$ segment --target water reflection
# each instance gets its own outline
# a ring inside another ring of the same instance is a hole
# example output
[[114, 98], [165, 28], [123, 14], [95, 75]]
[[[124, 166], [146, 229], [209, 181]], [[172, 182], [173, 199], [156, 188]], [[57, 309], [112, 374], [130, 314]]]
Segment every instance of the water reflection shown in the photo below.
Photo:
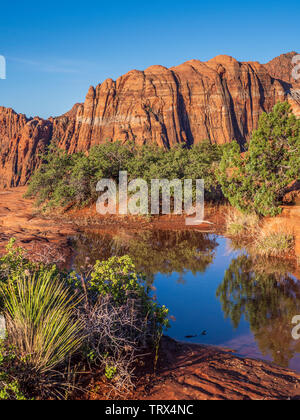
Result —
[[220, 300], [225, 317], [230, 318], [234, 328], [238, 328], [243, 316], [248, 323], [261, 353], [265, 356], [271, 356], [272, 360], [281, 366], [288, 367], [290, 359], [300, 352], [300, 342], [293, 340], [291, 334], [292, 326], [291, 321], [295, 314], [300, 314], [300, 292], [299, 281], [287, 272], [288, 267], [277, 261], [255, 260], [246, 255], [241, 255], [232, 261], [225, 273], [224, 278], [217, 291], [217, 296]]
[[[80, 272], [85, 265], [114, 256], [130, 255], [139, 271], [144, 272], [155, 286], [158, 301], [169, 307], [171, 313], [176, 319], [168, 333], [175, 339], [184, 340], [186, 336], [193, 336], [190, 341], [230, 347], [245, 356], [262, 358], [273, 361], [285, 367], [289, 366], [300, 371], [300, 342], [293, 340], [291, 334], [293, 317], [300, 314], [300, 282], [290, 274], [293, 269], [290, 262], [284, 262], [252, 259], [242, 250], [228, 253], [228, 242], [225, 238], [199, 232], [149, 231], [134, 233], [120, 231], [116, 234], [90, 233], [74, 237], [75, 252], [73, 266]], [[202, 330], [208, 331], [206, 337], [201, 334]]]
[[154, 281], [154, 276], [158, 273], [169, 275], [175, 272], [179, 274], [179, 281], [184, 283], [184, 274], [189, 271], [195, 274], [199, 272], [205, 272], [208, 266], [213, 263], [217, 241], [215, 236], [191, 231], [179, 232], [181, 231], [167, 231], [160, 230], [129, 234], [125, 232], [118, 232], [118, 235], [113, 236], [108, 234], [102, 235], [91, 233], [80, 235], [74, 238], [74, 243], [76, 251], [74, 266], [78, 270], [85, 265], [87, 255], [92, 264], [97, 260], [104, 260], [112, 256], [130, 255], [134, 262], [138, 271], [145, 273], [150, 281]]

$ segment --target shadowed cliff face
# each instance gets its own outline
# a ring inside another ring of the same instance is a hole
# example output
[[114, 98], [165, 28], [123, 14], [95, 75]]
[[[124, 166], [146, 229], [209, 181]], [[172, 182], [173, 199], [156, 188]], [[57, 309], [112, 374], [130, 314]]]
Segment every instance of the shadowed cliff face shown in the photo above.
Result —
[[91, 146], [108, 141], [134, 141], [139, 144], [152, 143], [168, 148], [180, 143], [193, 144], [208, 139], [212, 142], [222, 144], [237, 138], [241, 145], [248, 140], [252, 131], [256, 128], [260, 114], [264, 111], [269, 112], [278, 101], [289, 100], [296, 114], [300, 113], [300, 102], [293, 92], [299, 84], [293, 84], [288, 75], [292, 68], [291, 60], [295, 52], [278, 57], [264, 66], [256, 62], [241, 63], [228, 56], [219, 56], [205, 63], [194, 59], [177, 67], [168, 69], [161, 66], [153, 66], [144, 71], [133, 70], [115, 81], [109, 79], [96, 87], [90, 87], [84, 103], [75, 105], [72, 110], [60, 117], [44, 120], [37, 118], [29, 120], [23, 115], [17, 114], [12, 109], [0, 108], [0, 186], [13, 186], [25, 184], [39, 161], [39, 153], [52, 141], [57, 141], [61, 147], [71, 152], [88, 150]]

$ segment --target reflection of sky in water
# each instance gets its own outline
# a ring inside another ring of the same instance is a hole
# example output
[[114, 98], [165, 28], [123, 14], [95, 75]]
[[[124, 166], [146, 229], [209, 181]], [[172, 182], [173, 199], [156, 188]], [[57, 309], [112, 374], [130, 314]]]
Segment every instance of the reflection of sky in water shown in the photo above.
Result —
[[[290, 360], [289, 367], [300, 371], [300, 342], [293, 341], [291, 337], [292, 326], [291, 321], [296, 312], [290, 316], [290, 311], [300, 311], [300, 285], [291, 275], [289, 282], [285, 283], [284, 276], [280, 287], [276, 287], [277, 281], [273, 282], [272, 273], [270, 282], [266, 281], [262, 287], [252, 286], [250, 297], [261, 311], [259, 315], [268, 311], [268, 301], [272, 307], [271, 313], [274, 318], [261, 327], [253, 335], [242, 308], [240, 322], [235, 330], [231, 318], [226, 319], [222, 308], [222, 304], [217, 294], [217, 289], [223, 282], [225, 273], [235, 259], [242, 255], [243, 251], [230, 251], [229, 241], [221, 237], [217, 237], [217, 244], [213, 243], [215, 236], [210, 236], [212, 244], [200, 234], [187, 240], [186, 235], [178, 239], [178, 233], [173, 236], [172, 232], [158, 233], [138, 239], [135, 237], [130, 239], [130, 235], [102, 239], [103, 243], [97, 242], [94, 248], [92, 239], [87, 239], [85, 246], [80, 248], [81, 258], [85, 255], [91, 255], [91, 248], [95, 258], [104, 259], [113, 254], [123, 255], [128, 254], [145, 269], [153, 270], [155, 293], [158, 302], [165, 305], [170, 309], [170, 313], [176, 320], [171, 322], [171, 327], [168, 331], [168, 335], [178, 340], [221, 346], [233, 349], [240, 355], [264, 359], [271, 361], [275, 358], [278, 363], [285, 364]], [[243, 300], [245, 289], [248, 284], [246, 279], [242, 288], [237, 280], [234, 290], [230, 292], [230, 298], [234, 303], [238, 300], [240, 289]], [[199, 247], [200, 255], [196, 264], [197, 252], [190, 255], [185, 252]], [[289, 314], [285, 319], [281, 319], [281, 314]], [[238, 266], [239, 271], [244, 272], [243, 266]], [[198, 336], [187, 340], [185, 336]], [[275, 271], [272, 263], [268, 269]], [[212, 255], [212, 259], [207, 259], [207, 255]], [[251, 264], [249, 272], [253, 274]], [[201, 260], [207, 261], [201, 265]], [[283, 351], [284, 355], [279, 355]]]
[[[167, 276], [156, 274], [154, 284], [157, 290], [156, 293], [159, 301], [166, 305], [170, 310], [170, 314], [176, 318], [176, 322], [171, 322], [172, 326], [168, 333], [174, 338], [180, 340], [184, 340], [186, 335], [197, 335], [198, 337], [190, 341], [220, 345], [224, 345], [224, 343], [239, 335], [243, 335], [249, 332], [247, 323], [243, 320], [236, 331], [233, 331], [232, 325], [230, 320], [225, 320], [221, 306], [219, 301], [216, 297], [216, 291], [224, 276], [224, 272], [230, 264], [232, 257], [228, 252], [227, 241], [222, 238], [218, 239], [219, 246], [216, 250], [216, 255], [213, 264], [208, 267], [205, 273], [200, 273], [193, 275], [190, 271], [183, 275], [184, 283], [178, 281], [179, 277], [177, 273]], [[207, 330], [207, 335], [202, 337], [201, 333]]]
[[[230, 319], [225, 320], [220, 301], [216, 296], [217, 288], [223, 280], [226, 269], [230, 266], [231, 260], [242, 253], [235, 251], [229, 252], [229, 241], [224, 238], [219, 237], [214, 262], [207, 269], [205, 273], [198, 273], [194, 275], [188, 271], [183, 277], [184, 283], [178, 281], [179, 276], [175, 273], [170, 276], [165, 276], [158, 273], [155, 277], [156, 294], [159, 302], [163, 302], [170, 310], [171, 315], [175, 317], [176, 321], [172, 322], [168, 335], [178, 340], [221, 346], [235, 350], [240, 355], [272, 361], [272, 356], [268, 354], [262, 354], [248, 323], [243, 314], [237, 330], [234, 328]], [[300, 371], [300, 354], [296, 354], [290, 361], [289, 367]], [[289, 332], [294, 327], [289, 323], [286, 328]], [[186, 339], [186, 336], [194, 336], [198, 337]], [[202, 335], [204, 330], [207, 335]]]

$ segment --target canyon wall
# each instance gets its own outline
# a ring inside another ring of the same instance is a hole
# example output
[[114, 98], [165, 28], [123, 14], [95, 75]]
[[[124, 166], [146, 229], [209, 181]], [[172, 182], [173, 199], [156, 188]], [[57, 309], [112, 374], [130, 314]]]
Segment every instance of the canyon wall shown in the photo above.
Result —
[[134, 70], [114, 81], [109, 79], [95, 87], [90, 87], [84, 103], [75, 105], [72, 110], [62, 116], [45, 120], [38, 118], [30, 119], [9, 109], [0, 107], [0, 187], [6, 187], [20, 185], [26, 183], [35, 167], [39, 164], [39, 156], [46, 146], [55, 141], [63, 148], [71, 152], [88, 150], [91, 146], [108, 141], [134, 141], [139, 144], [151, 143], [168, 148], [180, 143], [193, 144], [209, 139], [213, 143], [223, 144], [236, 138], [241, 145], [249, 139], [252, 131], [257, 127], [258, 119], [262, 112], [269, 112], [278, 101], [289, 100], [295, 113], [300, 116], [300, 99], [297, 95], [298, 84], [293, 82], [290, 76], [292, 68], [291, 58], [297, 53], [290, 53], [281, 56], [264, 65], [257, 62], [239, 62], [228, 56], [219, 56], [207, 62], [193, 60], [169, 69], [161, 66], [153, 66], [143, 71]]

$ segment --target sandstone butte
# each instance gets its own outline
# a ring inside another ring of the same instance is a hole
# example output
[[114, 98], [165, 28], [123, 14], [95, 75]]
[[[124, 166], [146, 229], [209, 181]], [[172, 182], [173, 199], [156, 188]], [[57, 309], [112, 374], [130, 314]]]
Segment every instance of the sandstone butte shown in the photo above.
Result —
[[74, 105], [71, 111], [61, 116], [45, 120], [38, 117], [28, 119], [25, 115], [16, 113], [11, 109], [0, 107], [0, 187], [10, 187], [26, 184], [33, 171], [39, 164], [39, 154], [52, 142], [56, 142], [71, 153], [77, 151], [87, 151], [91, 146], [108, 141], [134, 141], [139, 144], [152, 143], [168, 148], [180, 143], [195, 144], [207, 139], [214, 143], [221, 144], [236, 139], [242, 144], [249, 140], [252, 131], [256, 128], [260, 114], [265, 111], [269, 112], [277, 102], [286, 100], [290, 102], [296, 115], [300, 116], [300, 99], [297, 90], [300, 86], [291, 77], [293, 65], [292, 58], [296, 53], [292, 52], [278, 57], [266, 64], [255, 62], [240, 62], [229, 56], [219, 56], [207, 62], [192, 60], [171, 69], [160, 66], [153, 66], [143, 71], [134, 70], [114, 81], [109, 79], [95, 87], [90, 87], [84, 103]]

